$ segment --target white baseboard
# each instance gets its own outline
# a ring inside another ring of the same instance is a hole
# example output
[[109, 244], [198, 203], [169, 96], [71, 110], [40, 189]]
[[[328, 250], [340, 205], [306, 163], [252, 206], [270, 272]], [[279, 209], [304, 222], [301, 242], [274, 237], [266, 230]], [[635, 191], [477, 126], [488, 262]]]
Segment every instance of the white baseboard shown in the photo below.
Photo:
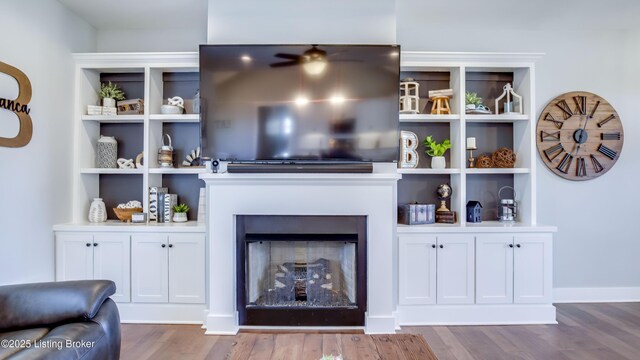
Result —
[[579, 303], [614, 302], [640, 302], [640, 287], [600, 287], [596, 288], [553, 288], [553, 303]]
[[153, 304], [131, 303], [117, 303], [120, 315], [121, 323], [144, 324], [202, 324], [202, 313], [205, 307], [205, 304]]

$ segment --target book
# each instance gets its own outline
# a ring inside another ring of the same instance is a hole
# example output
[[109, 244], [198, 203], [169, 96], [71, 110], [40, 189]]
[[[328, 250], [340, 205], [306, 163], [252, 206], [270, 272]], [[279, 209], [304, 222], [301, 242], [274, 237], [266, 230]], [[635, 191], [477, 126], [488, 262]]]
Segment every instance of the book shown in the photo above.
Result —
[[164, 194], [168, 193], [168, 188], [162, 187], [153, 186], [149, 188], [149, 221], [157, 221], [158, 207], [158, 197], [160, 194]]
[[173, 214], [173, 206], [177, 205], [177, 194], [160, 194], [158, 200], [158, 223], [168, 223], [172, 222]]
[[438, 211], [435, 213], [436, 223], [442, 223], [455, 224], [456, 222], [456, 213], [453, 211]]

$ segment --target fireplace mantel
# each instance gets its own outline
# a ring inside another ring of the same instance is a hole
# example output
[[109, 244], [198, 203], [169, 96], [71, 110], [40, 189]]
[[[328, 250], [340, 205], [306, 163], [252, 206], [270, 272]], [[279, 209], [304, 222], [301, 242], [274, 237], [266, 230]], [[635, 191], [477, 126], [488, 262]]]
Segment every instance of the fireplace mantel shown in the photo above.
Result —
[[207, 249], [208, 267], [208, 311], [205, 322], [206, 334], [236, 334], [239, 328], [236, 301], [236, 258], [235, 215], [359, 215], [367, 217], [368, 299], [365, 327], [365, 333], [394, 333], [396, 328], [394, 295], [396, 291], [394, 261], [396, 230], [396, 207], [397, 181], [402, 177], [395, 173], [351, 174], [200, 174], [206, 184], [208, 245]]

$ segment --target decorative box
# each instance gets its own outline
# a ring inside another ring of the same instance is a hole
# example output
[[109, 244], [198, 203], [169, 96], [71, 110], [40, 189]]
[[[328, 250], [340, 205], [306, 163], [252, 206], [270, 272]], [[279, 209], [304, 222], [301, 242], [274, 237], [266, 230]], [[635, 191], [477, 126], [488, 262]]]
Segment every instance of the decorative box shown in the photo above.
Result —
[[134, 213], [133, 215], [132, 213], [131, 222], [134, 223], [146, 223], [147, 221], [147, 213]]
[[130, 100], [117, 101], [117, 110], [118, 114], [123, 115], [140, 115], [144, 113], [144, 103], [143, 99], [128, 99]]
[[398, 211], [398, 223], [408, 225], [431, 224], [435, 222], [435, 204], [419, 204], [408, 204], [399, 206]]
[[436, 222], [439, 223], [455, 224], [456, 222], [456, 212], [454, 211], [439, 211], [435, 213]]
[[153, 186], [149, 188], [149, 221], [158, 221], [157, 213], [158, 215], [158, 205], [159, 195], [168, 193], [168, 188], [162, 187]]
[[102, 107], [102, 115], [113, 116], [115, 116], [119, 113], [117, 113], [117, 108], [113, 107]]
[[87, 108], [87, 115], [102, 115], [103, 113], [103, 108], [102, 106], [88, 105]]

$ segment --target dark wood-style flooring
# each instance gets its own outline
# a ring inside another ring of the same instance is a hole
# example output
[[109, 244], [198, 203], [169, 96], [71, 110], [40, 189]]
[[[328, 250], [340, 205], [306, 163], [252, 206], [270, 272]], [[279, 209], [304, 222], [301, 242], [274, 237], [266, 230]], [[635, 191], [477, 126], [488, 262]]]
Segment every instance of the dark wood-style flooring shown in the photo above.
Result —
[[[592, 360], [640, 359], [640, 303], [612, 303], [608, 304], [557, 304], [559, 325], [475, 326], [403, 327], [402, 334], [418, 334], [424, 337], [438, 359], [537, 359], [569, 359]], [[323, 354], [342, 353], [345, 360], [360, 359], [429, 359], [421, 355], [408, 356], [397, 352], [379, 352], [374, 337], [350, 333], [275, 333], [243, 332], [235, 336], [205, 336], [199, 326], [189, 325], [122, 325], [122, 359], [218, 359], [267, 360], [271, 359], [316, 360]]]

